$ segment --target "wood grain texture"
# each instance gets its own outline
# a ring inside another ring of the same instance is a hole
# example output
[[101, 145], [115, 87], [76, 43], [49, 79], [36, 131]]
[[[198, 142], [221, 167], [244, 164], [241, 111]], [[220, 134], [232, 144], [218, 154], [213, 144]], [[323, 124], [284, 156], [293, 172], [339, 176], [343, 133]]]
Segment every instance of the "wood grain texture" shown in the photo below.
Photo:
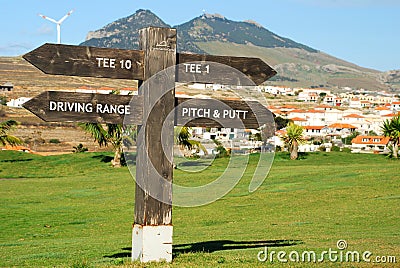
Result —
[[[122, 124], [125, 118], [125, 123], [136, 124], [141, 124], [143, 116], [143, 96], [137, 96], [122, 95], [108, 94], [82, 93], [72, 92], [47, 91], [26, 102], [23, 106], [43, 120], [51, 122], [74, 122], [99, 123]], [[125, 117], [126, 110], [125, 106], [129, 106], [129, 115]]]
[[230, 100], [204, 99], [176, 98], [175, 125], [193, 127], [215, 127], [247, 129], [256, 129], [264, 125], [268, 125], [274, 122], [272, 113], [264, 106], [258, 102], [254, 101]]
[[[144, 82], [140, 84], [139, 93], [144, 99], [143, 125], [139, 127], [139, 133], [137, 141], [138, 149], [136, 175], [135, 216], [135, 224], [144, 225], [172, 225], [172, 189], [173, 165], [172, 161], [173, 153], [173, 130], [174, 118], [168, 116], [174, 109], [175, 102], [174, 98], [175, 72], [174, 68], [164, 71], [169, 67], [176, 65], [176, 30], [167, 28], [155, 28], [151, 27], [140, 30], [140, 47], [145, 52], [144, 63]], [[160, 71], [164, 72], [157, 75]]]
[[[40, 47], [24, 55], [23, 58], [42, 71], [47, 74], [90, 77], [138, 80], [143, 80], [143, 64], [144, 52], [137, 50], [129, 50], [76, 46], [56, 44], [45, 44]], [[108, 59], [116, 59], [113, 64]], [[128, 59], [130, 63], [126, 64]], [[130, 69], [125, 68], [130, 66]]]
[[[276, 74], [276, 71], [265, 62], [258, 58], [242, 57], [220, 56], [193, 54], [179, 53], [177, 63], [181, 65], [181, 64], [193, 62], [197, 63], [206, 62], [215, 62], [229, 66], [241, 72], [257, 85], [261, 84]], [[183, 71], [183, 65], [178, 70], [177, 81], [182, 82], [189, 82], [212, 83], [212, 80], [216, 80], [216, 83], [233, 85], [251, 85], [248, 80], [239, 78], [235, 84], [232, 84], [232, 79], [230, 75], [224, 80], [226, 72], [219, 74], [217, 70], [209, 75], [201, 74], [191, 74]]]

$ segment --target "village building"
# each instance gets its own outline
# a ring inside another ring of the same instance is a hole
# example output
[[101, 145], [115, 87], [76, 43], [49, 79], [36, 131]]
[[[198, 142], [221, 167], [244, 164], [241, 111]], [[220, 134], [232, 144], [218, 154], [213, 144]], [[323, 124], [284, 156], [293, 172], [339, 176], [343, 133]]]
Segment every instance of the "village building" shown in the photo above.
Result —
[[389, 137], [379, 136], [364, 136], [360, 135], [358, 136], [352, 140], [352, 153], [385, 153], [389, 152], [387, 147], [389, 142]]
[[26, 102], [30, 100], [32, 98], [23, 97], [21, 97], [17, 99], [13, 99], [8, 102], [7, 103], [6, 105], [10, 107], [17, 108], [22, 108], [22, 105]]
[[5, 83], [0, 85], [0, 92], [8, 92], [12, 91], [14, 86], [13, 85], [11, 82], [7, 82]]

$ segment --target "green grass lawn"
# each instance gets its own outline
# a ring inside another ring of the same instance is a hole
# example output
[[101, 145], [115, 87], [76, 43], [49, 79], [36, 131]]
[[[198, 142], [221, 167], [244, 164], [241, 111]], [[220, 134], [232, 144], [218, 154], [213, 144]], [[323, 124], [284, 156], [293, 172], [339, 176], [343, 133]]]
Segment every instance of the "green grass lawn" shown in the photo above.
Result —
[[[238, 267], [295, 266], [309, 267], [310, 263], [298, 263], [280, 264], [275, 257], [275, 263], [257, 261], [257, 254], [267, 246], [269, 251], [302, 252], [312, 250], [318, 253], [330, 249], [337, 250], [336, 242], [342, 238], [348, 242], [347, 250], [363, 252], [369, 250], [376, 256], [397, 256], [397, 266], [400, 262], [400, 188], [399, 161], [391, 160], [379, 155], [361, 155], [334, 152], [330, 153], [312, 153], [297, 161], [290, 161], [286, 154], [277, 154], [270, 173], [260, 188], [255, 193], [248, 193], [248, 187], [258, 155], [253, 155], [243, 178], [231, 192], [221, 199], [208, 205], [191, 208], [174, 207], [173, 213], [174, 233], [174, 264], [152, 264], [145, 267]], [[107, 161], [112, 154], [90, 153], [43, 157], [24, 153], [1, 151], [0, 156], [0, 267], [47, 267], [142, 266], [138, 263], [130, 264], [131, 231], [133, 220], [134, 196], [134, 181], [127, 168], [113, 169]], [[188, 173], [176, 169], [174, 176], [175, 183], [185, 185], [197, 185], [209, 182], [222, 171], [227, 164], [228, 159], [216, 159], [209, 168], [199, 173]], [[344, 263], [349, 267], [360, 266], [371, 267], [370, 263]], [[323, 266], [342, 267], [343, 264], [324, 261]], [[382, 264], [378, 267], [394, 267], [396, 264]]]

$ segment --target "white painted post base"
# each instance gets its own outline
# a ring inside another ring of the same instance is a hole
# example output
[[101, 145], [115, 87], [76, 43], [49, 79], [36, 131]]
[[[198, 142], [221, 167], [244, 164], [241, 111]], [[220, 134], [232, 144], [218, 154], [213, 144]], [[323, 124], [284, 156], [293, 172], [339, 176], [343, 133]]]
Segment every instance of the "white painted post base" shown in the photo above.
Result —
[[136, 261], [138, 260], [143, 263], [148, 262], [162, 262], [160, 261], [172, 262], [172, 243], [173, 225], [143, 226], [138, 224], [134, 224], [133, 228], [132, 241], [132, 261]]

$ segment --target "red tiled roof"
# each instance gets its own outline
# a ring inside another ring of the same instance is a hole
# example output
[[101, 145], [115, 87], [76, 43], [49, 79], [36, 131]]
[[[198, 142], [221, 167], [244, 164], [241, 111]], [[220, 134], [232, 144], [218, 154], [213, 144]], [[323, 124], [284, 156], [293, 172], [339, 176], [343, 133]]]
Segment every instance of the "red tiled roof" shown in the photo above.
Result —
[[350, 129], [354, 129], [358, 128], [350, 124], [336, 123], [333, 124], [328, 127], [331, 128], [343, 129], [345, 128]]
[[278, 114], [282, 115], [286, 113], [284, 112], [282, 112], [282, 111], [278, 109], [279, 110], [274, 110], [273, 112], [274, 114]]
[[306, 111], [308, 113], [324, 113], [324, 111], [311, 109]]
[[343, 117], [346, 118], [364, 118], [366, 117], [359, 115], [355, 114], [351, 114]]
[[308, 121], [306, 119], [298, 117], [293, 117], [295, 118], [289, 118], [290, 120], [297, 121]]
[[319, 105], [314, 108], [332, 108], [332, 106], [326, 105], [322, 105], [324, 104], [320, 105]]
[[352, 143], [359, 144], [365, 144], [382, 145], [386, 145], [388, 144], [390, 139], [389, 137], [379, 136], [363, 136], [359, 135], [352, 140]]
[[304, 129], [309, 130], [313, 130], [311, 129], [317, 130], [321, 130], [326, 126], [303, 126]]
[[290, 113], [305, 113], [306, 111], [302, 109], [297, 109], [290, 111]]
[[288, 132], [285, 130], [279, 130], [274, 133], [277, 135], [281, 135], [282, 136], [286, 134]]
[[390, 110], [390, 109], [384, 106], [378, 106], [380, 107], [376, 107], [375, 110], [380, 111], [386, 110]]
[[382, 115], [382, 117], [390, 117], [399, 116], [400, 114], [400, 112], [396, 114], [393, 113]]

